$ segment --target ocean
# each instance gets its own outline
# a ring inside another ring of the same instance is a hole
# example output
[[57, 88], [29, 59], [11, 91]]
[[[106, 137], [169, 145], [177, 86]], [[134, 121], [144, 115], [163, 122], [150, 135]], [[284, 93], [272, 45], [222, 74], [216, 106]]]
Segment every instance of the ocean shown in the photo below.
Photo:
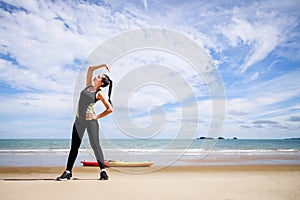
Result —
[[[221, 139], [217, 140], [211, 139], [185, 140], [153, 139], [106, 139], [101, 141], [101, 145], [106, 159], [111, 160], [138, 161], [154, 161], [154, 165], [163, 167], [173, 165], [220, 165], [265, 164], [300, 164], [300, 140], [284, 139], [267, 140], [244, 139], [232, 140], [234, 139]], [[0, 139], [0, 166], [65, 166], [70, 146], [70, 139]], [[76, 164], [76, 166], [81, 166], [80, 160], [94, 160], [94, 155], [87, 139], [84, 139], [81, 146]]]

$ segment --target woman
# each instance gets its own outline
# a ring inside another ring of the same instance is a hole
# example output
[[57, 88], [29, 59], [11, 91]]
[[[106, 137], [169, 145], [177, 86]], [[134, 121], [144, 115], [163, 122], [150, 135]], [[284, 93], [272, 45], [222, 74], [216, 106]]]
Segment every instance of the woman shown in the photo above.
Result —
[[[78, 154], [78, 150], [86, 128], [87, 130], [91, 146], [94, 152], [96, 158], [100, 167], [100, 180], [108, 180], [108, 176], [105, 170], [103, 154], [99, 141], [99, 127], [97, 119], [99, 119], [108, 115], [113, 111], [111, 101], [110, 99], [112, 87], [112, 82], [108, 76], [104, 74], [100, 74], [93, 78], [93, 72], [98, 69], [104, 67], [110, 72], [110, 67], [105, 64], [94, 66], [90, 66], [87, 73], [86, 82], [86, 88], [81, 91], [79, 100], [78, 109], [76, 117], [73, 128], [72, 137], [72, 142], [66, 169], [60, 177], [57, 177], [57, 180], [68, 180], [72, 178], [72, 170], [73, 166]], [[107, 109], [98, 115], [95, 114], [93, 106], [99, 99]], [[108, 98], [107, 100], [100, 88], [108, 86], [109, 85]]]

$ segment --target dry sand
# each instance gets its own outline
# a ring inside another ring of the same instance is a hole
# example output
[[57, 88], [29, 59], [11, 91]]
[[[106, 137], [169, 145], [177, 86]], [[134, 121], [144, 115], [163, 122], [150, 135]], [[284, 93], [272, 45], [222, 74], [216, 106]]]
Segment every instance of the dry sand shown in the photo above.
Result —
[[37, 199], [41, 200], [70, 199], [74, 200], [79, 199], [112, 199], [131, 200], [135, 199], [142, 200], [153, 199], [157, 200], [160, 199], [173, 200], [182, 199], [187, 200], [191, 199], [216, 200], [246, 200], [250, 199], [257, 200], [282, 200], [287, 199], [296, 200], [300, 200], [300, 165], [260, 165], [250, 166], [243, 165], [239, 166], [208, 166], [170, 167], [150, 173], [133, 174], [121, 172], [114, 169], [107, 169], [110, 179], [107, 181], [99, 181], [98, 169], [89, 167], [78, 167], [74, 169], [73, 176], [81, 180], [63, 181], [53, 181], [57, 176], [61, 174], [64, 169], [60, 167], [0, 167], [0, 200], [12, 199], [16, 200], [20, 199], [31, 200]]

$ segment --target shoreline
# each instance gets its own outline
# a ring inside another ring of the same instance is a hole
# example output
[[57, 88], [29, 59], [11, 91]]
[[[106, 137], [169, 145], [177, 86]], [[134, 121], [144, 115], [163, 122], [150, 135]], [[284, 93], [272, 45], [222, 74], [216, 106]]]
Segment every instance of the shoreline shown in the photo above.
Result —
[[[110, 160], [137, 161], [154, 161], [154, 167], [159, 167], [161, 168], [167, 166], [211, 166], [213, 165], [218, 166], [222, 166], [226, 165], [230, 166], [239, 165], [300, 165], [300, 153], [294, 154], [287, 153], [285, 154], [272, 154], [268, 155], [264, 154], [260, 155], [235, 154], [231, 155], [217, 154], [211, 154], [207, 156], [203, 157], [199, 156], [188, 156], [184, 155], [180, 157], [173, 156], [167, 155], [141, 155], [141, 156], [133, 154], [131, 155], [122, 155], [107, 156], [107, 158], [115, 158]], [[6, 155], [0, 154], [0, 167], [50, 167], [65, 166], [67, 159], [67, 154], [60, 155], [52, 154], [47, 155], [36, 153], [38, 154], [28, 155], [24, 154], [14, 155], [8, 154]], [[81, 167], [82, 165], [79, 161], [85, 160], [90, 161], [94, 160], [94, 155], [79, 154], [77, 159], [73, 167]]]
[[[150, 173], [169, 172], [218, 172], [244, 171], [246, 172], [257, 171], [270, 171], [274, 172], [279, 171], [300, 171], [300, 165], [288, 164], [283, 165], [279, 164], [279, 165], [274, 164], [270, 165], [263, 165], [259, 164], [257, 165], [217, 165], [195, 166], [197, 165], [191, 166], [181, 166], [151, 167], [139, 167], [135, 168], [127, 167], [109, 167], [105, 169], [111, 172], [121, 172], [128, 173], [123, 170], [130, 169], [136, 169], [137, 172], [141, 169], [154, 169]], [[38, 167], [34, 166], [18, 167], [13, 166], [9, 167], [5, 166], [6, 167], [0, 166], [0, 175], [7, 174], [19, 174], [42, 173], [49, 174], [58, 172], [58, 173], [62, 172], [65, 168], [64, 166], [53, 166], [49, 167], [39, 166]], [[74, 167], [73, 171], [76, 173], [85, 173], [96, 172], [100, 171], [98, 167]], [[148, 173], [150, 172], [146, 172], [144, 173]]]

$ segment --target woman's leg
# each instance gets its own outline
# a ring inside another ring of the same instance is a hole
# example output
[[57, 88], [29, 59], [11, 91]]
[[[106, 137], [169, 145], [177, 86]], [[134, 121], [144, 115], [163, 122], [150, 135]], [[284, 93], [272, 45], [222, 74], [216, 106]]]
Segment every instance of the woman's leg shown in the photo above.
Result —
[[99, 164], [101, 170], [105, 168], [104, 163], [104, 158], [101, 146], [100, 147], [99, 136], [99, 125], [97, 120], [91, 120], [87, 122], [87, 130], [91, 146], [94, 152], [96, 158]]
[[78, 154], [78, 150], [81, 144], [81, 142], [85, 129], [85, 128], [84, 124], [77, 121], [76, 120], [73, 126], [72, 137], [71, 148], [68, 159], [67, 166], [66, 170], [72, 171], [73, 166]]

